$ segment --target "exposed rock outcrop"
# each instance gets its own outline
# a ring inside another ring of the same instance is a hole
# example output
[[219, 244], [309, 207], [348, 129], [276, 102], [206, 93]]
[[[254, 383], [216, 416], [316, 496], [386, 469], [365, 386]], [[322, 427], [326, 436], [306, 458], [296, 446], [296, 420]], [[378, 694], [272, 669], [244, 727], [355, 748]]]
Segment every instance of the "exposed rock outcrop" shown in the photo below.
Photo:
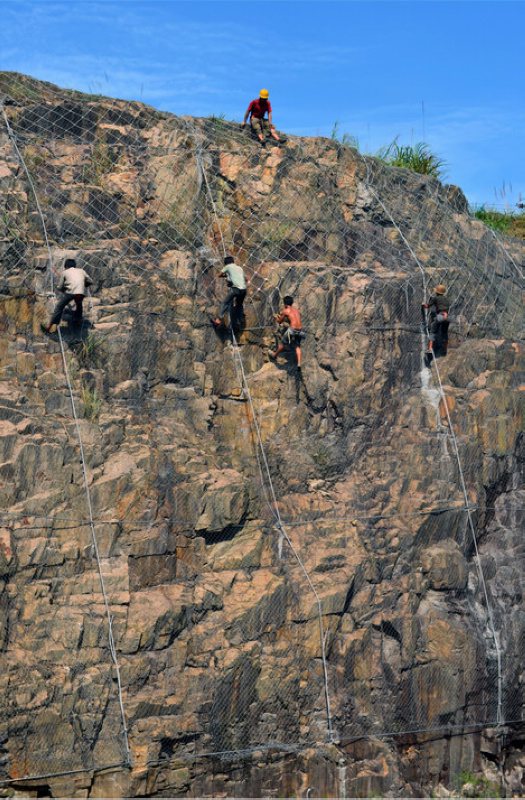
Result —
[[[523, 794], [523, 386], [522, 242], [500, 240], [471, 218], [460, 190], [377, 162], [329, 140], [290, 138], [285, 146], [263, 150], [225, 121], [180, 119], [134, 103], [93, 98], [3, 73], [0, 88], [9, 98], [0, 165], [1, 240], [0, 353], [0, 635], [4, 713], [0, 722], [0, 778], [5, 786], [48, 787], [54, 796], [387, 795], [417, 796], [461, 790], [468, 771], [509, 796]], [[60, 339], [39, 330], [51, 307], [50, 276], [72, 254], [95, 281], [83, 328], [75, 329], [66, 311]], [[217, 333], [207, 321], [225, 290], [216, 275], [225, 246], [245, 267], [250, 280], [244, 329], [236, 345], [228, 331]], [[424, 369], [420, 304], [432, 282], [446, 282], [455, 301], [448, 356]], [[268, 363], [281, 294], [295, 294], [307, 333], [301, 377], [291, 355]], [[108, 609], [119, 673], [110, 652]], [[15, 141], [33, 184], [18, 160]]]

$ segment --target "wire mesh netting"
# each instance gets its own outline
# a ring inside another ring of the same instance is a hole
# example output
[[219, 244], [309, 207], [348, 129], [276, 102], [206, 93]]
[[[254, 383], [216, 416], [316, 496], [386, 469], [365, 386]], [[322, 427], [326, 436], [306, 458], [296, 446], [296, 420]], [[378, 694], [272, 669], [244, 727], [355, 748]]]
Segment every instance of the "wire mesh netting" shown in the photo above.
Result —
[[[293, 137], [265, 149], [238, 125], [219, 118], [183, 119], [134, 103], [87, 96], [4, 72], [0, 82], [4, 100], [0, 180], [2, 269], [0, 378], [2, 431], [0, 565], [4, 574], [2, 780], [125, 764], [137, 769], [209, 755], [349, 742], [354, 738], [469, 729], [522, 722], [523, 640], [520, 631], [523, 489], [519, 476], [523, 316], [523, 244], [500, 237], [471, 217], [460, 190], [380, 162], [331, 140]], [[74, 257], [94, 280], [80, 329], [66, 311], [60, 333], [45, 339], [39, 327], [54, 307], [56, 283], [66, 257]], [[420, 304], [442, 283], [452, 301], [450, 350], [462, 356], [423, 364], [427, 335]], [[244, 267], [248, 281], [243, 330], [210, 327], [225, 290], [218, 272], [227, 253]], [[293, 294], [306, 334], [302, 378], [296, 369], [293, 348], [275, 365], [266, 356], [282, 340], [273, 316]]]

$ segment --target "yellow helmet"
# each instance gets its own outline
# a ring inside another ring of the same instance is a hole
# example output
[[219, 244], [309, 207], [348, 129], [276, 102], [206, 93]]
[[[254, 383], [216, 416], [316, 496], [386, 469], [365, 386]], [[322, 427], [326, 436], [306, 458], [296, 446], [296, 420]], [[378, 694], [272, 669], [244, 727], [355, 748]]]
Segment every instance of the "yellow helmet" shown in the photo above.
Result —
[[260, 98], [264, 99], [268, 99], [269, 97], [269, 93], [267, 89], [262, 89], [260, 92]]

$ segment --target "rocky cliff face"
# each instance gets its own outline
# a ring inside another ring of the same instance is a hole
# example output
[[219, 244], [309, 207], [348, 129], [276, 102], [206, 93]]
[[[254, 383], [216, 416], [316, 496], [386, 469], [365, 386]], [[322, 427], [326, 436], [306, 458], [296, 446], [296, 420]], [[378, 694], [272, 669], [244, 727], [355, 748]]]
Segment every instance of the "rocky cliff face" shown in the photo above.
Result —
[[[4, 72], [0, 87], [6, 96], [1, 162], [0, 437], [0, 639], [4, 709], [0, 723], [0, 793], [28, 792], [34, 796], [157, 796], [420, 795], [456, 792], [475, 775], [475, 790], [523, 795], [523, 391], [522, 242], [499, 239], [470, 217], [461, 191], [428, 178], [389, 168], [327, 139], [293, 139], [265, 150], [224, 120], [180, 119], [136, 104], [89, 97]], [[73, 256], [95, 281], [80, 329], [65, 312], [60, 335], [45, 336], [39, 328], [54, 305], [49, 293], [66, 256]], [[448, 356], [424, 368], [420, 304], [435, 283], [446, 283], [454, 302]], [[225, 291], [217, 272], [226, 251], [244, 265], [249, 279], [245, 327], [237, 338], [208, 324]], [[273, 317], [285, 294], [294, 294], [307, 332], [300, 375], [292, 352], [270, 363], [266, 351], [277, 342]]]

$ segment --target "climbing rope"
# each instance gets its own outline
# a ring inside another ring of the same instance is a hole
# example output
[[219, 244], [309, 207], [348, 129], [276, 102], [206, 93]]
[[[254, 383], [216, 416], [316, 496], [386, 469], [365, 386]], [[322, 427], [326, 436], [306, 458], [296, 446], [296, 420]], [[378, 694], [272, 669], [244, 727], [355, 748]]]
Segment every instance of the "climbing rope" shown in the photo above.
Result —
[[[111, 657], [114, 665], [118, 691], [118, 696], [126, 755], [126, 764], [131, 766], [131, 756], [127, 726], [123, 703], [121, 678], [113, 634], [113, 618], [111, 614], [108, 601], [95, 529], [90, 491], [82, 437], [66, 357], [63, 339], [60, 330], [60, 326], [57, 326], [58, 339], [62, 358], [63, 368], [70, 400], [80, 454], [91, 536], [93, 551], [95, 555], [108, 626], [108, 640]], [[29, 181], [32, 193], [34, 196], [47, 246], [49, 262], [49, 272], [51, 276], [51, 291], [54, 296], [52, 275], [55, 270], [53, 264], [46, 223], [44, 218], [34, 185], [24, 160], [13, 135], [4, 109], [2, 108], [3, 115], [10, 141], [14, 144], [15, 151]]]
[[[475, 528], [472, 517], [471, 508], [465, 481], [459, 450], [459, 446], [450, 415], [449, 404], [443, 386], [437, 360], [434, 356], [432, 360], [438, 383], [440, 396], [446, 413], [448, 425], [448, 431], [453, 443], [454, 454], [457, 462], [460, 487], [464, 500], [464, 506], [475, 552], [475, 556], [478, 572], [483, 590], [489, 623], [489, 628], [495, 647], [497, 666], [497, 722], [499, 726], [503, 725], [503, 681], [502, 658], [493, 615], [492, 604], [489, 599], [488, 591], [479, 553]], [[389, 218], [411, 253], [420, 271], [422, 277], [424, 301], [427, 301], [427, 287], [425, 271], [418, 258], [401, 230], [387, 208], [377, 195], [373, 187], [369, 185], [368, 187]], [[365, 158], [367, 169], [367, 180], [370, 184], [369, 176], [368, 163]]]
[[475, 552], [475, 558], [484, 596], [489, 622], [489, 629], [495, 646], [497, 665], [497, 724], [500, 726], [504, 724], [503, 713], [503, 681], [502, 656], [495, 625], [492, 606], [489, 597], [488, 590], [482, 566], [474, 523], [472, 517], [471, 508], [465, 481], [463, 469], [459, 452], [459, 446], [450, 414], [449, 404], [443, 386], [437, 360], [434, 356], [432, 360], [435, 371], [443, 404], [446, 414], [449, 432], [452, 439], [457, 463], [460, 486], [464, 499], [464, 506]]
[[[280, 534], [279, 547], [279, 554], [281, 554], [282, 544], [282, 538], [286, 541], [299, 565], [315, 598], [317, 606], [321, 655], [322, 662], [328, 736], [330, 742], [333, 741], [332, 719], [331, 714], [325, 641], [321, 600], [311, 580], [307, 570], [296, 549], [293, 545], [282, 521], [271, 474], [254, 406], [252, 397], [239, 347], [232, 327], [231, 329], [234, 361], [238, 364], [241, 381], [241, 388], [248, 401], [251, 413], [251, 419], [256, 432], [258, 447], [268, 484], [271, 500], [268, 504], [275, 520], [276, 527]], [[224, 254], [226, 253], [222, 229], [205, 169], [202, 158], [198, 155], [198, 162], [212, 207]], [[265, 487], [265, 482], [261, 462], [257, 458], [261, 475], [262, 486]], [[196, 151], [199, 152], [198, 138], [195, 131], [196, 145]]]
[[[43, 210], [47, 220], [54, 221], [55, 216], [66, 219], [75, 212], [64, 210], [63, 188], [57, 181], [47, 180], [48, 170], [57, 169], [56, 161], [62, 157], [59, 115], [64, 112], [64, 134], [70, 160], [81, 165], [82, 177], [74, 185], [96, 197], [98, 218], [90, 221], [91, 228], [85, 238], [81, 233], [64, 233], [58, 226], [55, 235], [51, 226], [49, 236], [56, 241], [77, 240], [77, 248], [104, 252], [101, 261], [94, 261], [96, 270], [101, 263], [110, 265], [115, 279], [121, 286], [132, 285], [134, 279], [147, 280], [153, 267], [171, 289], [172, 267], [161, 263], [165, 251], [184, 251], [198, 263], [211, 253], [215, 256], [241, 243], [240, 260], [247, 265], [252, 287], [247, 299], [253, 310], [254, 324], [247, 330], [258, 331], [269, 330], [268, 311], [272, 310], [283, 287], [297, 293], [304, 304], [303, 326], [311, 333], [316, 347], [331, 346], [334, 333], [347, 332], [349, 340], [366, 333], [371, 339], [371, 352], [377, 342], [396, 344], [400, 330], [423, 336], [421, 325], [410, 325], [416, 288], [412, 284], [413, 268], [404, 265], [416, 263], [420, 271], [425, 300], [427, 289], [427, 278], [436, 268], [444, 283], [456, 289], [457, 309], [463, 314], [460, 335], [463, 340], [474, 333], [468, 321], [475, 322], [478, 330], [499, 339], [513, 337], [520, 319], [520, 312], [515, 275], [521, 275], [512, 253], [493, 232], [483, 234], [483, 227], [477, 226], [478, 237], [466, 235], [467, 245], [463, 243], [461, 227], [468, 223], [454, 221], [452, 207], [444, 203], [444, 191], [434, 182], [425, 183], [425, 179], [410, 179], [406, 181], [407, 192], [400, 197], [396, 193], [403, 180], [401, 171], [387, 171], [366, 160], [366, 181], [361, 174], [362, 168], [353, 154], [347, 163], [347, 152], [336, 143], [319, 141], [315, 147], [336, 152], [336, 158], [317, 158], [308, 142], [290, 140], [288, 149], [275, 170], [277, 191], [281, 193], [275, 197], [273, 189], [265, 196], [261, 178], [271, 178], [272, 164], [280, 160], [275, 156], [261, 158], [259, 146], [251, 147], [248, 138], [237, 134], [238, 126], [225, 124], [228, 139], [224, 148], [218, 144], [220, 133], [216, 138], [210, 121], [197, 121], [193, 126], [184, 120], [163, 118], [162, 126], [166, 125], [166, 133], [153, 130], [159, 119], [152, 121], [151, 135], [147, 141], [133, 141], [132, 123], [121, 135], [114, 125], [118, 123], [118, 112], [129, 113], [123, 106], [117, 106], [107, 115], [103, 103], [96, 109], [98, 124], [108, 122], [113, 140], [110, 146], [91, 141], [82, 133], [69, 138], [67, 112], [59, 108], [53, 130], [56, 139], [46, 139], [49, 130], [43, 125], [42, 130], [47, 146], [43, 151], [38, 124], [34, 121], [24, 128], [24, 138], [19, 140], [27, 147], [28, 166], [23, 167], [31, 184], [31, 157], [35, 158], [33, 173], [35, 185], [33, 191], [41, 218]], [[332, 742], [332, 706], [342, 719], [347, 714], [344, 735], [336, 738], [338, 744], [372, 735], [393, 738], [397, 735], [450, 731], [449, 726], [442, 726], [438, 715], [432, 721], [427, 709], [412, 707], [406, 699], [401, 700], [403, 721], [396, 725], [395, 715], [398, 699], [388, 695], [385, 676], [390, 665], [388, 651], [382, 647], [386, 640], [380, 631], [380, 653], [374, 654], [376, 630], [373, 625], [364, 625], [362, 629], [371, 632], [369, 651], [374, 667], [367, 679], [371, 699], [378, 704], [378, 716], [353, 716], [354, 710], [362, 711], [350, 688], [344, 700], [341, 695], [330, 698], [321, 600], [300, 559], [301, 548], [294, 548], [289, 536], [289, 532], [303, 544], [309, 531], [319, 531], [321, 524], [356, 522], [364, 528], [372, 528], [379, 522], [384, 528], [409, 527], [415, 531], [419, 525], [418, 519], [446, 511], [455, 513], [473, 536], [477, 570], [481, 568], [475, 533], [475, 513], [495, 510], [496, 503], [483, 504], [483, 500], [469, 502], [466, 486], [471, 455], [459, 450], [461, 442], [457, 437], [450, 418], [453, 414], [445, 398], [437, 363], [434, 358], [435, 371], [424, 370], [429, 379], [435, 374], [439, 388], [436, 393], [444, 403], [448, 420], [448, 429], [458, 466], [459, 478], [451, 477], [452, 498], [449, 493], [449, 477], [441, 478], [441, 495], [423, 503], [424, 509], [406, 513], [392, 503], [385, 507], [382, 500], [367, 503], [360, 495], [338, 504], [333, 496], [326, 502], [316, 496], [310, 511], [306, 506], [301, 510], [276, 499], [284, 494], [282, 487], [291, 492], [286, 477], [271, 469], [267, 454], [273, 443], [271, 436], [262, 441], [262, 409], [255, 410], [250, 391], [251, 376], [244, 373], [245, 352], [241, 351], [232, 331], [232, 345], [224, 349], [223, 359], [232, 358], [237, 380], [253, 421], [255, 458], [265, 502], [270, 511], [272, 525], [279, 534], [279, 556], [285, 541], [305, 577], [310, 592], [316, 598], [323, 665], [327, 725]], [[100, 153], [105, 147], [110, 156], [118, 156], [117, 170], [109, 178], [118, 178], [120, 169], [137, 168], [138, 197], [152, 198], [150, 216], [135, 227], [132, 202], [126, 195], [115, 201], [114, 185], [106, 182], [107, 175], [102, 172], [85, 179]], [[364, 302], [372, 307], [377, 301], [377, 310], [384, 318], [374, 317], [374, 322], [357, 324], [358, 315], [335, 313], [336, 301], [340, 288], [352, 287], [353, 275], [366, 286]], [[243, 741], [238, 741], [239, 749], [221, 749], [221, 741], [204, 740], [191, 757], [185, 753], [185, 744], [177, 745], [172, 758], [235, 757], [253, 753], [272, 746], [284, 752], [288, 746], [285, 741], [259, 744], [243, 750]], [[125, 514], [115, 520], [94, 519], [91, 508], [89, 523], [94, 537], [93, 525], [111, 523], [129, 531], [129, 536], [139, 526], [152, 530], [163, 524], [157, 520], [134, 518]], [[501, 641], [496, 636], [495, 645], [498, 661], [498, 722], [503, 719], [510, 724], [515, 722], [511, 693], [507, 693], [505, 710], [503, 706], [503, 691]], [[193, 536], [195, 528], [184, 504], [170, 508], [170, 523]], [[140, 314], [150, 322], [169, 316], [169, 312], [139, 307], [142, 299], [126, 305], [134, 323]], [[10, 240], [19, 232], [23, 238], [27, 230], [19, 222], [17, 205], [6, 203], [5, 217], [13, 230], [6, 225]], [[112, 399], [112, 411], [132, 414], [144, 407], [144, 401], [124, 396]], [[480, 604], [487, 606], [488, 623], [497, 633], [491, 599], [491, 584], [487, 585], [482, 569], [479, 585], [483, 587], [483, 598], [478, 588]], [[428, 690], [438, 693], [448, 690], [446, 670], [437, 669]], [[295, 458], [304, 459], [307, 475], [317, 477], [316, 462], [308, 464], [306, 449], [316, 437], [312, 436], [298, 452]], [[235, 177], [228, 183], [228, 158], [247, 166], [237, 185]], [[333, 292], [332, 321], [328, 321], [328, 311], [316, 302], [315, 292], [325, 295], [327, 291]], [[488, 704], [480, 706], [478, 730], [494, 723], [494, 714]], [[319, 744], [305, 728], [303, 742], [297, 743], [300, 733], [290, 735], [290, 748]], [[384, 575], [380, 554], [368, 553], [362, 563], [376, 566], [380, 582]], [[29, 530], [38, 530], [35, 517], [31, 517], [31, 525], [22, 521], [25, 517], [6, 512], [2, 515]], [[118, 210], [131, 217], [129, 241], [126, 245], [123, 217], [118, 218], [112, 206], [115, 202]], [[374, 209], [363, 196], [354, 201], [348, 199], [353, 191], [362, 192], [363, 186], [378, 205]], [[299, 717], [303, 712], [294, 705], [293, 688], [287, 687], [285, 701], [289, 709]], [[165, 156], [164, 175], [154, 167], [150, 169], [144, 156], [145, 150], [160, 164]], [[216, 353], [211, 358], [200, 352], [197, 360], [206, 368], [221, 357]], [[509, 494], [507, 504], [502, 503], [505, 495], [499, 495], [497, 509], [517, 510]], [[149, 398], [147, 413], [160, 421], [161, 416], [153, 398]], [[165, 763], [170, 760], [169, 753], [164, 760], [149, 759], [135, 760], [132, 765]], [[238, 526], [229, 526], [229, 532], [251, 529], [251, 521]], [[72, 528], [79, 520], [64, 516], [64, 527]], [[140, 738], [138, 715], [133, 717], [133, 732]], [[348, 224], [340, 209], [344, 202], [350, 210]], [[477, 680], [477, 665], [469, 678], [461, 678], [471, 684]], [[492, 629], [487, 634], [487, 644], [492, 661]], [[105, 332], [102, 328], [97, 334], [101, 340], [111, 335], [109, 327]], [[340, 242], [332, 250], [328, 245], [329, 235]], [[149, 111], [143, 111], [141, 121], [147, 128]], [[306, 244], [296, 248], [294, 243], [304, 234]], [[123, 237], [123, 246], [112, 245], [111, 239]], [[38, 253], [40, 243], [34, 239], [29, 246]], [[281, 729], [276, 735], [286, 740], [289, 731]], [[391, 354], [392, 371], [401, 364]], [[319, 197], [322, 208], [318, 217], [314, 209]], [[457, 731], [469, 730], [466, 723], [455, 726]], [[45, 163], [40, 172], [38, 161], [43, 152]], [[349, 186], [351, 191], [338, 193], [338, 186]], [[308, 166], [315, 161], [315, 175], [310, 175]], [[185, 706], [192, 709], [192, 699], [186, 695]], [[223, 701], [226, 708], [230, 699], [222, 685], [225, 695]], [[478, 713], [469, 704], [468, 709], [478, 720]], [[30, 109], [37, 116], [41, 107], [36, 105]], [[308, 293], [301, 297], [301, 280]], [[11, 262], [4, 273], [16, 271]], [[113, 637], [112, 622], [109, 618], [109, 636]], [[253, 523], [253, 529], [260, 531], [260, 521]], [[151, 678], [151, 692], [155, 691], [155, 677]], [[45, 226], [44, 233], [49, 251], [48, 231]], [[455, 474], [455, 467], [446, 463], [447, 469]], [[461, 495], [455, 491], [455, 485], [459, 480]], [[48, 267], [46, 274], [53, 280], [53, 272]], [[258, 742], [254, 734], [246, 743]], [[42, 210], [38, 201], [37, 192], [42, 196]], [[150, 753], [155, 756], [155, 745], [153, 741]], [[110, 656], [116, 660], [114, 644]], [[198, 319], [194, 328], [204, 327]], [[461, 718], [459, 708], [453, 721]], [[383, 433], [376, 429], [378, 442]], [[47, 161], [47, 153], [52, 151], [52, 159]], [[46, 515], [40, 515], [37, 520], [47, 520]], [[296, 266], [287, 266], [288, 261], [295, 262]], [[404, 389], [398, 382], [396, 391]], [[379, 223], [372, 228], [370, 223], [375, 221]], [[52, 258], [49, 252], [49, 263], [52, 268]], [[255, 189], [250, 183], [257, 180]], [[214, 248], [207, 246], [211, 239]], [[211, 546], [212, 559], [216, 554]], [[219, 221], [220, 233], [215, 229]]]

